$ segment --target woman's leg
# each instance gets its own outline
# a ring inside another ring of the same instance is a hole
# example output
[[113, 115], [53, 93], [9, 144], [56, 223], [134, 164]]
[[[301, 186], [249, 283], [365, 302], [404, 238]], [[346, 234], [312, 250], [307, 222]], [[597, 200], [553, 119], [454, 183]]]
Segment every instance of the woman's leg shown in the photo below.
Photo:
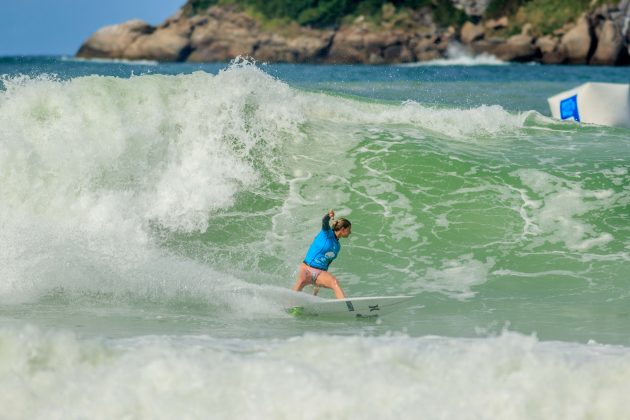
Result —
[[337, 279], [333, 275], [326, 271], [322, 271], [318, 276], [316, 280], [316, 286], [321, 286], [332, 289], [337, 299], [341, 299], [345, 298], [345, 295], [339, 284]]
[[311, 275], [310, 271], [303, 265], [300, 265], [295, 285], [294, 284], [293, 291], [301, 292], [306, 285], [312, 284]]

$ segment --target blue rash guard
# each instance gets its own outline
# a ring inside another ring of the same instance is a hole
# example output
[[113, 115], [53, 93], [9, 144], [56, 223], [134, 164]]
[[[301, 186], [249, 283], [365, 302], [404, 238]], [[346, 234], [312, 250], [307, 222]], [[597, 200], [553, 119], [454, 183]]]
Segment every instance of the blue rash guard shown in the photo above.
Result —
[[339, 241], [329, 225], [330, 217], [327, 213], [322, 220], [322, 229], [315, 238], [307, 252], [304, 262], [307, 265], [317, 269], [327, 271], [329, 266], [339, 253], [341, 248]]

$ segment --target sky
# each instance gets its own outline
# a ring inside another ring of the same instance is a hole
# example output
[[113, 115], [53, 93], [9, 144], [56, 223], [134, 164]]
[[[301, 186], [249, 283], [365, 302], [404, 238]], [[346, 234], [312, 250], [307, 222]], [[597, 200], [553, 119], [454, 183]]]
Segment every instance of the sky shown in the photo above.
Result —
[[120, 23], [135, 18], [141, 19], [152, 25], [157, 25], [174, 14], [185, 4], [187, 0], [0, 0], [0, 56], [25, 55], [73, 55], [87, 38], [103, 26]]

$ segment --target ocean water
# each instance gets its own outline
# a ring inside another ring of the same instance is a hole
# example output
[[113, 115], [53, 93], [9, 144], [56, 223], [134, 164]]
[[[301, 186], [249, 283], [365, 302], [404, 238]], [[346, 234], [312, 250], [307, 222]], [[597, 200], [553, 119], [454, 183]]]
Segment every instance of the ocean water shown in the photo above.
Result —
[[[629, 83], [626, 68], [542, 66], [460, 58], [421, 65], [391, 66], [266, 65], [241, 61], [230, 64], [161, 64], [149, 62], [79, 61], [63, 57], [0, 57], [0, 417], [39, 419], [198, 419], [348, 419], [352, 418], [447, 419], [629, 419], [630, 379], [630, 130], [551, 120], [546, 97], [587, 81]], [[349, 296], [415, 295], [409, 307], [377, 319], [358, 320], [293, 317], [285, 312], [296, 270], [329, 207], [353, 222], [353, 232], [331, 268]]]

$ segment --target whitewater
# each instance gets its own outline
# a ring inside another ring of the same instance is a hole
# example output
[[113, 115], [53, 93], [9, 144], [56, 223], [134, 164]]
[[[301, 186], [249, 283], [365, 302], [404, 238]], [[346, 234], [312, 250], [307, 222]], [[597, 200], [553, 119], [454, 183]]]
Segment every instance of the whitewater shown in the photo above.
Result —
[[[0, 58], [0, 418], [234, 418], [611, 419], [630, 418], [625, 396], [630, 392], [630, 312], [629, 141], [628, 130], [551, 120], [545, 97], [585, 81], [626, 82], [622, 69], [523, 65], [465, 58], [419, 66], [348, 66], [274, 65], [238, 60], [230, 64], [170, 64], [72, 60], [62, 57]], [[410, 306], [374, 321], [290, 316], [285, 310], [298, 267], [328, 208], [352, 221], [354, 231], [331, 268], [349, 296], [414, 295]]]

